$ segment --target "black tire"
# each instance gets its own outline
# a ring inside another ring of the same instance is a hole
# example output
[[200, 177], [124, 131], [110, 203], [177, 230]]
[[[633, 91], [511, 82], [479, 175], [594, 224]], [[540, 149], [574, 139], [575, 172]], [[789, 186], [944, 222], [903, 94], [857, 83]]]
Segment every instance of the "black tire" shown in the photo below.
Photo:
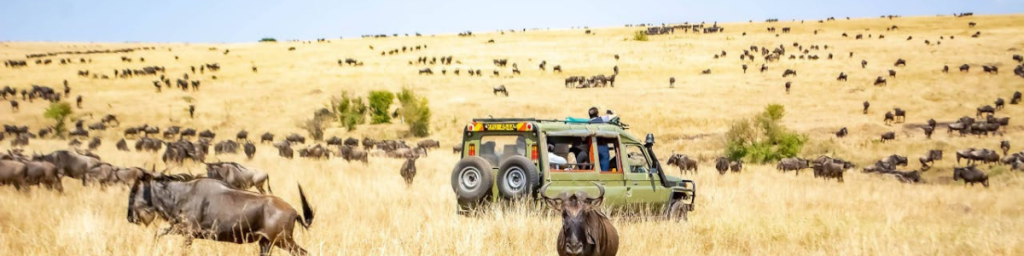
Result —
[[477, 156], [470, 156], [459, 161], [453, 170], [451, 178], [451, 183], [453, 190], [457, 196], [457, 201], [462, 202], [474, 202], [484, 197], [490, 190], [493, 184], [493, 176], [490, 164], [485, 160]]
[[513, 200], [529, 196], [539, 187], [540, 183], [539, 174], [536, 167], [528, 158], [521, 156], [513, 156], [503, 161], [499, 168], [497, 180], [497, 186], [500, 194], [504, 198]]

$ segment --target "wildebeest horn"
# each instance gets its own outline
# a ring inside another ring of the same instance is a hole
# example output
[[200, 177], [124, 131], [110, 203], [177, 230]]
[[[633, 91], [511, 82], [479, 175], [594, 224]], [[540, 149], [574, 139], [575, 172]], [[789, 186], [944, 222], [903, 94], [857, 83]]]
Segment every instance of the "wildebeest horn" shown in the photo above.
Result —
[[548, 183], [541, 187], [541, 188], [538, 192], [538, 193], [542, 198], [546, 200], [550, 199], [546, 194], [546, 190], [551, 183]]
[[592, 197], [588, 196], [588, 199], [591, 200], [603, 200], [604, 194], [605, 196], [605, 191], [604, 186], [596, 182], [592, 181], [591, 183], [595, 184], [598, 188], [599, 192], [599, 195], [596, 197]]

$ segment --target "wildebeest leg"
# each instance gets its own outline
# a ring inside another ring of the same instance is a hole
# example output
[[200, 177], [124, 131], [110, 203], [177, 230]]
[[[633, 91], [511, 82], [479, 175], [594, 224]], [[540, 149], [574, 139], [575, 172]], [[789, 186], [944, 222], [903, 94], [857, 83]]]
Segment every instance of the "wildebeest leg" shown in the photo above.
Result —
[[270, 256], [272, 245], [270, 241], [264, 238], [259, 241], [260, 251], [260, 256]]
[[294, 239], [290, 236], [286, 236], [282, 238], [274, 245], [278, 246], [278, 247], [288, 251], [292, 255], [301, 255], [303, 256], [308, 254], [307, 251], [295, 243]]

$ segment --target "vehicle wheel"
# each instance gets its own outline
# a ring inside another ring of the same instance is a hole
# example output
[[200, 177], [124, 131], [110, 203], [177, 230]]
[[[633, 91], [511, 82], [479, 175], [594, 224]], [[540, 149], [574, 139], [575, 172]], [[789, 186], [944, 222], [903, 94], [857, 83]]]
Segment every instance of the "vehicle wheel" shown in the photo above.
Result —
[[453, 170], [451, 178], [451, 184], [459, 202], [466, 202], [464, 201], [474, 202], [484, 197], [490, 190], [493, 184], [493, 177], [490, 164], [482, 158], [475, 156], [470, 156], [459, 161]]
[[674, 221], [684, 221], [684, 222], [688, 221], [688, 212], [691, 210], [688, 205], [681, 200], [676, 199], [672, 199], [666, 209], [666, 216], [669, 220]]
[[536, 167], [528, 158], [521, 156], [514, 156], [503, 161], [499, 169], [497, 180], [498, 189], [503, 198], [510, 199], [516, 199], [532, 195], [540, 183], [539, 175]]

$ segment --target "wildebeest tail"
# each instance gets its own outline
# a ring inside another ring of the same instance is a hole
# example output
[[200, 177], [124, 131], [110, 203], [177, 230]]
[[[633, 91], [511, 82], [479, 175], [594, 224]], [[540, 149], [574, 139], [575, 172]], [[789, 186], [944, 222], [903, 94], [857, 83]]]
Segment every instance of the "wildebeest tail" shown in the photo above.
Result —
[[305, 229], [309, 229], [313, 221], [314, 215], [313, 211], [310, 207], [302, 189], [301, 185], [298, 186], [300, 195], [301, 203], [302, 210], [303, 212], [302, 216], [297, 216], [296, 221], [300, 223]]

